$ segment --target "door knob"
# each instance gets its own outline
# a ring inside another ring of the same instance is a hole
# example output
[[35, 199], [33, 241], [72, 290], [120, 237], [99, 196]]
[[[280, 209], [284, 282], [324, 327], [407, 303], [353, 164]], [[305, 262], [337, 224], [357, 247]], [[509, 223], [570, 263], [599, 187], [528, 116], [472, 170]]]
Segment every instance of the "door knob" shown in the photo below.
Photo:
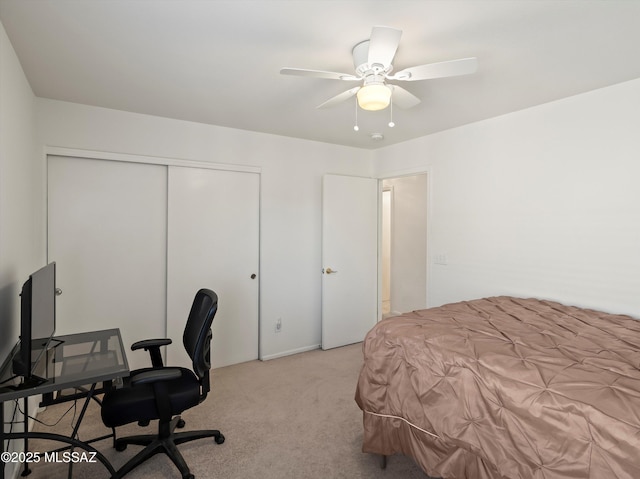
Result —
[[251, 274], [250, 278], [253, 279], [257, 278], [256, 277], [256, 274]]
[[337, 273], [337, 271], [332, 269], [330, 267], [325, 269], [326, 274], [332, 274]]

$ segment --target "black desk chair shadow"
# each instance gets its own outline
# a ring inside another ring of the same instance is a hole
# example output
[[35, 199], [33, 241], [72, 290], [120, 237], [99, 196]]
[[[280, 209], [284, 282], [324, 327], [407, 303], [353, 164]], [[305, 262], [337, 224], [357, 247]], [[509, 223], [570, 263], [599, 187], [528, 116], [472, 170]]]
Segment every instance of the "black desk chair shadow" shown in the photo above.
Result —
[[123, 476], [154, 455], [160, 452], [166, 453], [180, 471], [184, 479], [194, 478], [176, 445], [192, 440], [214, 436], [216, 444], [223, 444], [225, 437], [217, 430], [206, 430], [176, 433], [175, 428], [183, 428], [185, 424], [178, 414], [197, 405], [205, 399], [210, 389], [210, 361], [211, 325], [216, 312], [218, 299], [215, 292], [202, 288], [195, 296], [183, 335], [184, 346], [193, 362], [193, 371], [185, 368], [163, 366], [159, 347], [172, 343], [170, 339], [154, 339], [141, 341], [132, 345], [132, 350], [143, 349], [149, 351], [153, 367], [133, 371], [123, 387], [106, 393], [104, 397], [101, 412], [105, 426], [112, 428], [134, 422], [147, 426], [150, 420], [159, 419], [158, 434], [127, 437], [114, 439], [114, 447], [121, 452], [130, 444], [147, 446], [117, 471], [116, 479]]

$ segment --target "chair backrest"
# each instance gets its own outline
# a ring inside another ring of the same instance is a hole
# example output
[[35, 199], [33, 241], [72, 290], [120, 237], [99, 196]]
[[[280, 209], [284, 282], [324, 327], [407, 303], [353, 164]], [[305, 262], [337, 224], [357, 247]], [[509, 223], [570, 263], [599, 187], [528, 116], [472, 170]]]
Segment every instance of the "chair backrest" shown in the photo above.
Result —
[[203, 384], [203, 390], [202, 392], [205, 396], [209, 390], [210, 351], [211, 337], [212, 339], [211, 327], [214, 317], [217, 311], [218, 297], [216, 293], [208, 289], [200, 289], [196, 294], [189, 315], [183, 336], [183, 342], [185, 349], [193, 363], [193, 370]]

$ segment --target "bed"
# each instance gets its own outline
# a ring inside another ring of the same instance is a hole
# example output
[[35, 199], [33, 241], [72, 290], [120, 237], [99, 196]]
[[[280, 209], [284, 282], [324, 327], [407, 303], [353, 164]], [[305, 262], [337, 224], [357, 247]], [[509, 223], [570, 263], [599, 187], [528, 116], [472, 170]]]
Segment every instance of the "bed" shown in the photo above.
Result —
[[616, 315], [569, 306], [550, 301], [501, 296], [461, 302], [409, 313], [380, 321], [367, 335], [363, 344], [364, 362], [358, 381], [355, 400], [364, 414], [363, 451], [383, 455], [403, 454], [412, 457], [429, 476], [460, 479], [537, 478], [545, 479], [590, 478], [640, 478], [640, 322], [628, 316]]

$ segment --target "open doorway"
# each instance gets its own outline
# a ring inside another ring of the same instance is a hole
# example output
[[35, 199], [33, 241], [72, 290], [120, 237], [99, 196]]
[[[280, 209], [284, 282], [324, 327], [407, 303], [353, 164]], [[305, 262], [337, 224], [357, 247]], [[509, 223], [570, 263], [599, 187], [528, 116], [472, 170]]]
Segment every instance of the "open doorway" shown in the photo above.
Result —
[[381, 310], [383, 318], [418, 309], [423, 309], [427, 307], [426, 293], [427, 289], [427, 173], [382, 180], [381, 215]]

